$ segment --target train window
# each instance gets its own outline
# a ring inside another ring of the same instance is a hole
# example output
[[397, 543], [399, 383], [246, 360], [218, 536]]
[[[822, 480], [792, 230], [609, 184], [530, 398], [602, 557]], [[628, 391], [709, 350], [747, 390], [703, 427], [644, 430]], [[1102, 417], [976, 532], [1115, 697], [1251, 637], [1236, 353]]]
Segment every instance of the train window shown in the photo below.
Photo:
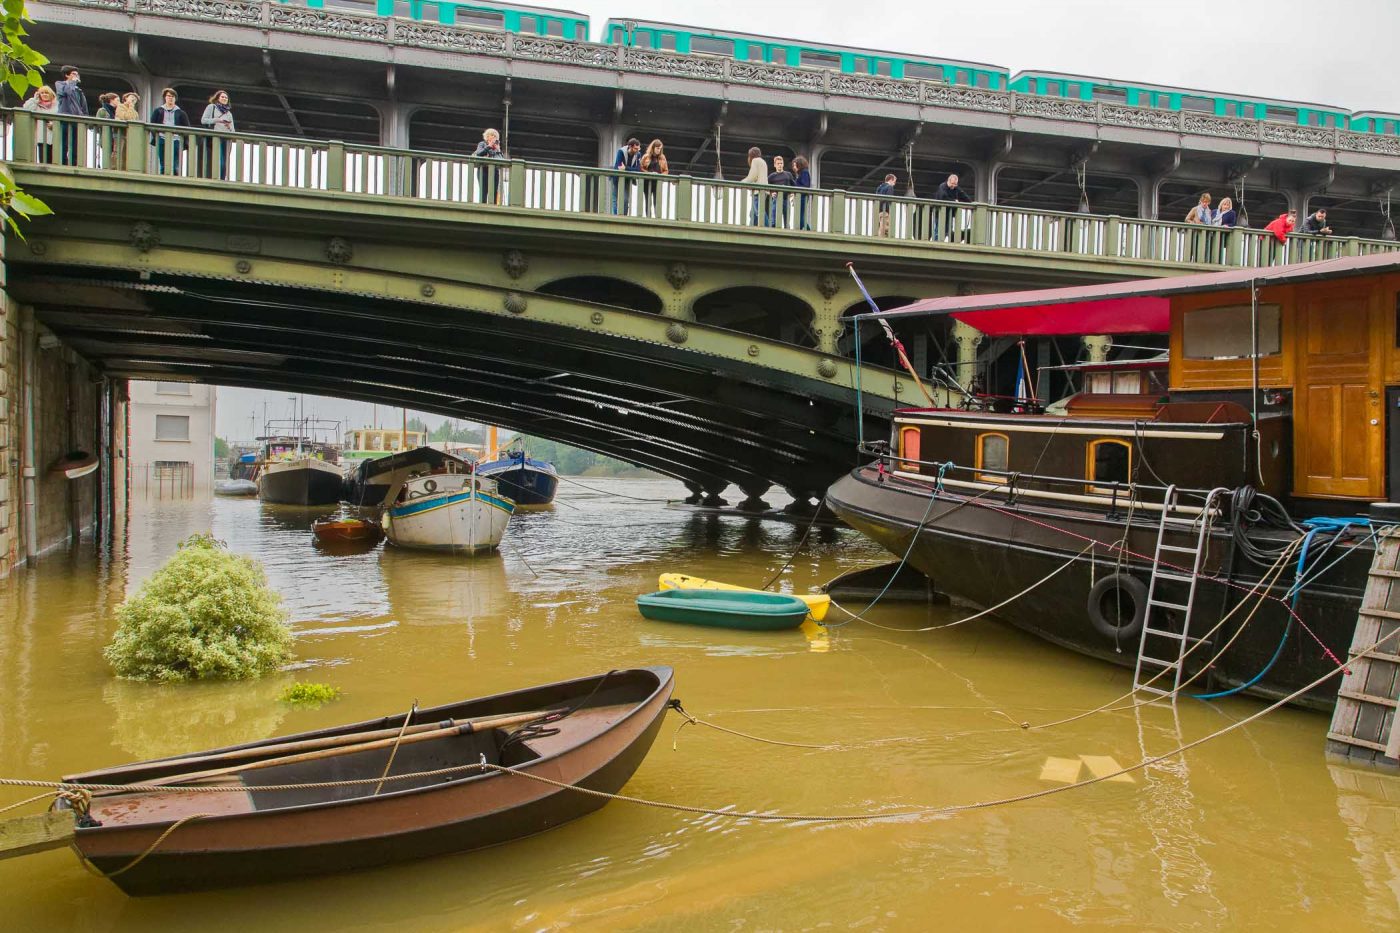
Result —
[[905, 77], [910, 78], [929, 80], [942, 80], [945, 73], [941, 67], [933, 65], [911, 62], [907, 62], [904, 67]]
[[[975, 455], [975, 467], [979, 470], [992, 470], [1004, 473], [1009, 471], [1009, 440], [1007, 435], [999, 433], [984, 433], [977, 436]], [[992, 474], [983, 475], [979, 473], [977, 477], [979, 481], [1001, 483], [1006, 482], [1006, 477]]]
[[983, 72], [978, 72], [974, 74], [973, 85], [980, 88], [991, 88], [993, 83], [991, 74]]
[[551, 36], [560, 37], [564, 37], [564, 25], [562, 21], [553, 19], [545, 20], [546, 24], [544, 34]]
[[802, 66], [836, 69], [841, 68], [841, 59], [839, 54], [801, 49], [799, 61]]
[[457, 23], [473, 26], [481, 26], [497, 28], [502, 28], [504, 24], [504, 16], [500, 13], [463, 7], [458, 7], [457, 12]]
[[1095, 99], [1113, 103], [1126, 105], [1128, 102], [1128, 94], [1125, 89], [1109, 87], [1099, 85], [1094, 87], [1093, 95]]
[[709, 54], [716, 54], [730, 56], [734, 54], [734, 43], [731, 39], [703, 36], [691, 36], [691, 51]]
[[881, 59], [874, 60], [874, 73], [883, 76], [891, 76], [893, 68], [892, 64], [889, 60]]
[[646, 31], [637, 31], [633, 33], [632, 45], [637, 48], [648, 49], [653, 48], [652, 38], [651, 33]]
[[1299, 115], [1297, 109], [1280, 107], [1269, 106], [1265, 108], [1264, 120], [1272, 122], [1297, 123]]
[[520, 32], [525, 33], [539, 33], [540, 31], [537, 22], [537, 17], [530, 15], [522, 15], [520, 18]]
[[[1107, 483], [1128, 483], [1131, 475], [1131, 447], [1127, 442], [1113, 439], [1098, 439], [1087, 444], [1086, 471], [1086, 478], [1092, 482]], [[1112, 490], [1107, 488], [1090, 486], [1090, 492], [1108, 493]]]
[[1181, 100], [1181, 109], [1196, 112], [1213, 113], [1215, 108], [1213, 100], [1197, 96], [1187, 95], [1182, 95]]
[[[1193, 310], [1183, 316], [1183, 354], [1186, 359], [1207, 360], [1249, 359], [1253, 344], [1251, 329], [1251, 306], [1242, 304]], [[1274, 303], [1258, 305], [1258, 348], [1260, 357], [1280, 354], [1280, 306]]]
[[869, 59], [863, 56], [855, 56], [853, 60], [854, 69], [855, 73], [870, 73]]
[[675, 51], [677, 47], [677, 39], [675, 33], [659, 33], [659, 48], [665, 50]]

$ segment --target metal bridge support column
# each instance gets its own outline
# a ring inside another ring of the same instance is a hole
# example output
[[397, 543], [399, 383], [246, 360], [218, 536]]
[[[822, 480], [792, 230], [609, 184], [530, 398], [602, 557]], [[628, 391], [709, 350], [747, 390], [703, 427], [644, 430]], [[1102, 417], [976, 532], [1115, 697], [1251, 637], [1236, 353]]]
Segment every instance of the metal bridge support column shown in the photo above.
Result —
[[701, 503], [704, 493], [703, 487], [695, 483], [687, 481], [683, 484], [691, 494], [683, 501], [687, 504], [697, 505]]
[[1106, 362], [1113, 345], [1113, 338], [1109, 335], [1088, 335], [1081, 338], [1087, 354], [1088, 362]]
[[812, 502], [814, 497], [821, 502], [821, 493], [812, 490], [789, 487], [784, 487], [786, 492], [791, 496], [793, 501], [783, 508], [783, 512], [796, 515], [810, 516], [817, 510], [818, 506]]
[[705, 494], [702, 504], [709, 507], [722, 507], [728, 505], [727, 500], [723, 499], [720, 494], [728, 487], [729, 483], [722, 480], [710, 480], [703, 486]]
[[748, 512], [763, 512], [769, 509], [771, 505], [762, 499], [762, 495], [772, 486], [765, 482], [750, 482], [740, 484], [741, 490], [745, 493], [746, 497], [737, 507], [739, 511]]
[[985, 336], [979, 331], [960, 321], [955, 321], [951, 333], [957, 347], [957, 377], [959, 384], [968, 389], [977, 375], [978, 363], [978, 348]]

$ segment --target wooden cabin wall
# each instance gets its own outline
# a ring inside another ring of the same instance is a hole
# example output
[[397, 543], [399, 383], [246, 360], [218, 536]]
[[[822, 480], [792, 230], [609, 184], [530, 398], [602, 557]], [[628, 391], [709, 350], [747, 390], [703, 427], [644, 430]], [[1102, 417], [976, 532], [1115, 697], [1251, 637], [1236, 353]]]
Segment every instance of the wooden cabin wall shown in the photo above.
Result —
[[[1303, 497], [1376, 500], [1387, 496], [1387, 387], [1400, 384], [1400, 351], [1396, 317], [1400, 315], [1400, 274], [1340, 279], [1261, 288], [1259, 303], [1280, 305], [1281, 353], [1259, 361], [1259, 387], [1263, 390], [1287, 390], [1282, 413], [1292, 418], [1292, 495]], [[1201, 309], [1250, 303], [1248, 289], [1228, 292], [1173, 297], [1169, 385], [1174, 393], [1250, 391], [1253, 383], [1250, 359], [1190, 360], [1184, 355], [1184, 316]]]

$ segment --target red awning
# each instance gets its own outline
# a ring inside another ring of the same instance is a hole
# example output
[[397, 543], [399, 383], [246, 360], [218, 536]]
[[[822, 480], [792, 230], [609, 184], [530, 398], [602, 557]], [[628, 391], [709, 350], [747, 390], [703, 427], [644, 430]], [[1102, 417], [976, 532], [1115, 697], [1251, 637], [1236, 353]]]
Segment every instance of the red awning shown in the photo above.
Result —
[[1153, 296], [1134, 297], [1062, 303], [1050, 305], [1027, 305], [998, 309], [950, 312], [953, 317], [989, 336], [1048, 336], [1098, 334], [1151, 334], [1168, 332], [1170, 324], [1170, 302], [1168, 298]]
[[858, 317], [896, 319], [906, 316], [949, 314], [989, 336], [1047, 336], [1097, 334], [1165, 333], [1169, 328], [1169, 295], [1245, 289], [1252, 284], [1263, 286], [1400, 271], [1400, 254], [1394, 252], [1361, 257], [1352, 257], [1274, 268], [1247, 269], [1085, 286], [927, 299], [887, 312], [863, 314]]

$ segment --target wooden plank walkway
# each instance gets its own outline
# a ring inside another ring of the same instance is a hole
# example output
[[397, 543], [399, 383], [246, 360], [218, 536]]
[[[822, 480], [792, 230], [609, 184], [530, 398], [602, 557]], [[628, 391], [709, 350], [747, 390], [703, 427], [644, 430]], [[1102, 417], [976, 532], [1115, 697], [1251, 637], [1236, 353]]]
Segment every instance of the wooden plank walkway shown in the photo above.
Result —
[[1396, 726], [1397, 710], [1400, 706], [1400, 636], [1366, 656], [1359, 656], [1364, 649], [1400, 629], [1400, 530], [1392, 529], [1382, 533], [1373, 563], [1348, 658], [1348, 670], [1343, 676], [1327, 742], [1327, 755], [1347, 762], [1400, 770], [1400, 729]]

